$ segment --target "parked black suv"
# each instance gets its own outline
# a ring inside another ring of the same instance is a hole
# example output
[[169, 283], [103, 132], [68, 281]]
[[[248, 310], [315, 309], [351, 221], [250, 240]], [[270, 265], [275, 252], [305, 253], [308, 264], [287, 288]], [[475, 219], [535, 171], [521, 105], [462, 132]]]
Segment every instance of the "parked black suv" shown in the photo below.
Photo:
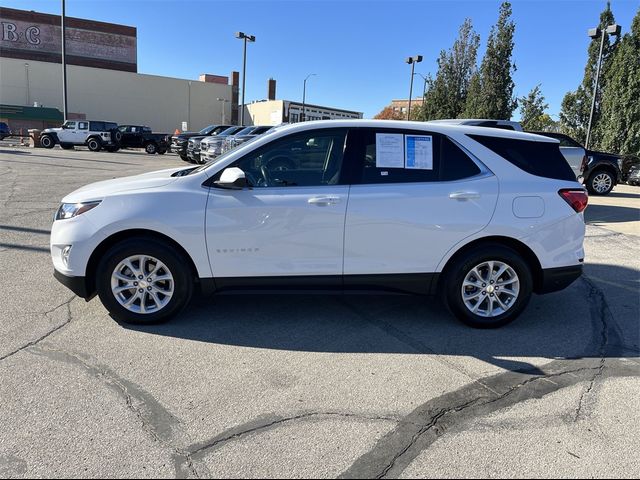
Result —
[[557, 139], [560, 141], [560, 150], [575, 173], [577, 178], [583, 182], [590, 194], [595, 195], [607, 195], [617, 184], [626, 180], [633, 162], [626, 161], [625, 156], [585, 149], [580, 143], [565, 134], [552, 132], [529, 132]]
[[197, 132], [184, 132], [180, 134], [172, 136], [171, 151], [178, 154], [183, 161], [190, 161], [187, 155], [188, 140], [192, 137], [199, 136], [203, 137], [214, 135], [216, 135], [221, 132], [232, 126], [233, 125], [210, 125]]
[[122, 137], [119, 143], [120, 148], [143, 148], [149, 154], [164, 154], [170, 148], [170, 135], [163, 133], [153, 133], [150, 127], [138, 125], [122, 125], [117, 128], [122, 133]]

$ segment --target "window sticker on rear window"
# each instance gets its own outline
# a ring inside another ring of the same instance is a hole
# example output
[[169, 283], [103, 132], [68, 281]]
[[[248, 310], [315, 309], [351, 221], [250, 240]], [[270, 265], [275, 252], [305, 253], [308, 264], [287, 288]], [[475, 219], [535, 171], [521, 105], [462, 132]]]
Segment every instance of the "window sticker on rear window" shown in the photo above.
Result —
[[403, 168], [405, 163], [404, 158], [403, 134], [376, 133], [376, 168]]
[[417, 135], [405, 135], [405, 168], [412, 169], [433, 170], [433, 147], [432, 136], [428, 135], [421, 136]]

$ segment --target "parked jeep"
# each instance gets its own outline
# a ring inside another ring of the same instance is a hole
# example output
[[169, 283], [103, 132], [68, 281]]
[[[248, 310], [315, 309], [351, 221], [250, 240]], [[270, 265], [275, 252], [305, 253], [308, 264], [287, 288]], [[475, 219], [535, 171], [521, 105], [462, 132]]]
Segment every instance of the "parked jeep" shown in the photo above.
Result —
[[149, 154], [164, 154], [170, 148], [171, 135], [162, 133], [153, 133], [150, 127], [138, 125], [122, 125], [117, 128], [123, 134], [118, 146], [121, 148], [143, 148]]
[[57, 143], [64, 149], [72, 149], [76, 146], [86, 146], [92, 151], [99, 151], [103, 148], [108, 151], [117, 151], [119, 142], [122, 138], [122, 133], [117, 129], [118, 125], [113, 122], [81, 120], [67, 120], [60, 128], [51, 128], [43, 130], [40, 139], [41, 146], [45, 148], [53, 148]]

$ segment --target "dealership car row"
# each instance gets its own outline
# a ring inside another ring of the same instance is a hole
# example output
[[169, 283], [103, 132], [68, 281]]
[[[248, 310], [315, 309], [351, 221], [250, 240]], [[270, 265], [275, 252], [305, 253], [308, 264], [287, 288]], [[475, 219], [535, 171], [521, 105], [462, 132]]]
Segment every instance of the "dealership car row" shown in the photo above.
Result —
[[[39, 138], [40, 147], [52, 148], [57, 144], [64, 149], [72, 149], [78, 146], [84, 146], [93, 151], [101, 151], [115, 152], [121, 149], [142, 149], [149, 154], [175, 153], [185, 162], [197, 164], [205, 164], [234, 148], [272, 130], [275, 126], [242, 126], [226, 124], [210, 125], [196, 132], [185, 132], [172, 134], [162, 133], [155, 133], [146, 125], [119, 125], [114, 122], [87, 120], [67, 120], [62, 126], [43, 130]], [[568, 135], [555, 132], [537, 132], [529, 132], [557, 139], [560, 143], [560, 150], [575, 174], [577, 179], [583, 183], [591, 195], [608, 195], [619, 182], [637, 186], [640, 168], [640, 158], [601, 152], [587, 149]], [[456, 124], [522, 131], [522, 126], [516, 121], [477, 119], [457, 119], [453, 120], [439, 120], [434, 123]], [[0, 140], [12, 135], [4, 123], [0, 129]]]

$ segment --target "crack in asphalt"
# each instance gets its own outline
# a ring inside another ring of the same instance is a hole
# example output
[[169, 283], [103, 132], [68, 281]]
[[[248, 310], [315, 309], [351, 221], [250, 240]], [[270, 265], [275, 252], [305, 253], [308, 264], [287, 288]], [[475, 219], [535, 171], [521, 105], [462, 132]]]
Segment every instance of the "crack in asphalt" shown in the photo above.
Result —
[[[339, 478], [374, 478], [397, 477], [410, 465], [417, 456], [453, 427], [459, 429], [471, 420], [515, 405], [524, 401], [541, 398], [546, 395], [582, 382], [589, 382], [588, 387], [581, 396], [577, 410], [579, 416], [585, 396], [591, 392], [597, 379], [607, 374], [611, 376], [639, 376], [640, 372], [636, 362], [628, 362], [623, 359], [608, 359], [605, 365], [606, 357], [620, 354], [620, 335], [603, 293], [593, 283], [583, 276], [583, 281], [589, 288], [588, 296], [589, 310], [595, 334], [590, 343], [586, 347], [584, 357], [551, 361], [543, 366], [542, 374], [508, 371], [483, 379], [482, 386], [488, 386], [490, 391], [503, 393], [490, 395], [487, 390], [481, 390], [476, 382], [457, 390], [432, 399], [415, 409], [400, 422], [395, 429], [380, 438], [373, 448], [361, 456], [345, 471], [341, 474]], [[595, 349], [599, 357], [588, 357]]]
[[[75, 298], [75, 294], [72, 297], [59, 305], [45, 312], [42, 312], [42, 315], [47, 316], [65, 305], [67, 308], [67, 317], [64, 322], [41, 336], [37, 339], [32, 341], [1, 357], [0, 358], [0, 362], [14, 355], [27, 348], [35, 346], [39, 343], [68, 325], [72, 320], [72, 315], [70, 305], [71, 301]], [[41, 312], [32, 312], [36, 314]]]
[[338, 417], [371, 421], [388, 421], [398, 424], [401, 420], [395, 416], [376, 416], [353, 413], [335, 412], [305, 412], [293, 416], [285, 417], [276, 416], [272, 417], [264, 417], [256, 419], [230, 429], [217, 435], [210, 440], [192, 445], [188, 450], [190, 451], [192, 456], [200, 456], [215, 447], [218, 447], [227, 442], [255, 432], [269, 430], [282, 424], [295, 421], [315, 418], [316, 417]]
[[[173, 415], [157, 400], [150, 394], [137, 385], [123, 378], [111, 369], [94, 361], [94, 359], [88, 355], [76, 352], [71, 352], [52, 345], [35, 345], [27, 349], [30, 353], [83, 368], [89, 376], [99, 380], [124, 400], [126, 408], [135, 416], [142, 426], [143, 430], [156, 442], [169, 449], [176, 468], [176, 478], [187, 478], [191, 475], [200, 479], [200, 475], [190, 457], [190, 452], [175, 445], [176, 432], [182, 430], [180, 421]], [[187, 435], [181, 431], [181, 435]]]

